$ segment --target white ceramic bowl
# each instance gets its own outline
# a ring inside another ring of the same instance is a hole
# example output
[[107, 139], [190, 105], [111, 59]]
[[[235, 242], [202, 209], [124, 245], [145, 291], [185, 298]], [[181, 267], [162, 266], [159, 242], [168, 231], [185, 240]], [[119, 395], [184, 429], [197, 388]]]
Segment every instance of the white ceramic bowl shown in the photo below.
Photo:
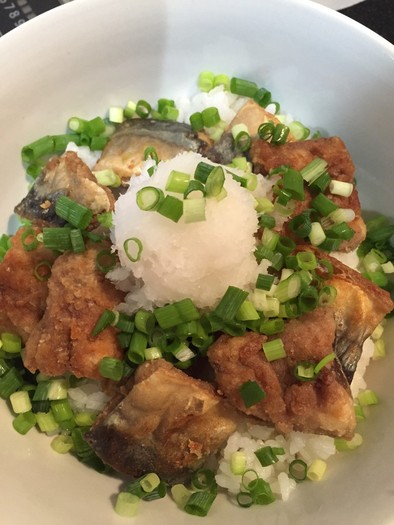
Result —
[[[108, 106], [139, 98], [155, 99], [193, 91], [198, 73], [206, 69], [252, 79], [270, 89], [283, 108], [308, 125], [340, 136], [345, 140], [357, 166], [357, 177], [363, 208], [392, 215], [394, 194], [392, 176], [394, 160], [392, 142], [394, 126], [394, 47], [370, 31], [347, 18], [306, 0], [245, 0], [238, 2], [222, 0], [76, 0], [33, 20], [0, 39], [0, 147], [2, 194], [0, 218], [2, 231], [15, 227], [10, 218], [14, 204], [27, 191], [19, 148], [42, 135], [63, 132], [67, 118], [74, 114], [89, 117], [104, 114]], [[327, 476], [320, 483], [306, 483], [293, 493], [290, 502], [247, 510], [239, 509], [222, 498], [204, 521], [207, 525], [221, 522], [232, 525], [246, 518], [251, 523], [322, 525], [356, 523], [360, 525], [387, 525], [394, 522], [393, 498], [394, 490], [392, 439], [394, 432], [394, 391], [391, 372], [394, 368], [394, 354], [390, 353], [384, 365], [377, 363], [368, 373], [368, 380], [382, 400], [361, 430], [366, 440], [362, 448], [332, 461]], [[127, 522], [113, 513], [112, 503], [119, 486], [118, 480], [101, 476], [79, 464], [76, 460], [53, 453], [46, 437], [35, 432], [23, 437], [13, 431], [9, 411], [1, 404], [0, 456], [1, 460], [1, 522], [7, 525], [121, 524]], [[135, 522], [144, 525], [155, 523], [178, 525], [199, 520], [177, 510], [172, 500], [144, 504]]]

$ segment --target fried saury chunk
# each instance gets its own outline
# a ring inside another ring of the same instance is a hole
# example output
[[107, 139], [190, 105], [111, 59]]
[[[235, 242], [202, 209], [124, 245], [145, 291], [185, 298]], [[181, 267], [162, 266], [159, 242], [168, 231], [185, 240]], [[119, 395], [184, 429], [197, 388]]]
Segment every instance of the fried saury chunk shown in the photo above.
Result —
[[212, 386], [200, 380], [192, 378], [166, 361], [162, 359], [144, 363], [136, 371], [132, 389], [126, 388], [124, 394], [111, 400], [85, 437], [102, 460], [117, 471], [136, 477], [152, 471], [156, 472], [164, 481], [173, 482], [187, 478], [193, 470], [198, 469], [206, 458], [217, 451], [236, 428], [238, 416], [215, 392]]
[[[214, 369], [219, 388], [235, 407], [247, 414], [274, 425], [279, 432], [286, 433], [295, 430], [352, 438], [356, 424], [352, 398], [347, 381], [338, 362], [334, 360], [322, 369], [316, 380], [308, 382], [302, 382], [296, 379], [293, 373], [294, 367], [303, 360], [318, 362], [333, 351], [336, 325], [332, 312], [325, 308], [319, 308], [314, 311], [289, 321], [281, 335], [287, 356], [269, 363], [262, 350], [262, 344], [267, 340], [266, 336], [252, 332], [239, 337], [221, 336], [211, 347], [208, 352], [208, 358]], [[266, 393], [266, 398], [247, 409], [239, 393], [240, 386], [247, 381], [256, 381]]]
[[123, 294], [117, 290], [96, 267], [95, 261], [97, 253], [104, 248], [102, 244], [92, 244], [83, 254], [66, 253], [58, 257], [52, 268], [52, 273], [48, 283], [48, 294], [46, 310], [41, 320], [35, 327], [26, 344], [23, 364], [31, 371], [39, 370], [46, 375], [55, 376], [70, 372], [78, 377], [99, 378], [98, 364], [104, 356], [122, 358], [122, 353], [117, 343], [115, 330], [110, 327], [102, 332], [96, 337], [91, 337], [91, 332], [104, 309], [111, 309], [123, 300]]
[[364, 277], [358, 272], [350, 268], [336, 259], [311, 246], [299, 246], [296, 251], [304, 251], [308, 250], [314, 252], [318, 259], [325, 259], [331, 262], [333, 269], [333, 274], [325, 283], [336, 287], [336, 298], [330, 307], [333, 311], [336, 323], [335, 344], [335, 351], [347, 379], [351, 382], [358, 362], [361, 356], [363, 343], [372, 333], [375, 328], [394, 307], [389, 292], [379, 287]]
[[[8, 331], [19, 334], [25, 342], [40, 320], [45, 310], [48, 291], [47, 281], [38, 279], [35, 275], [36, 264], [46, 261], [51, 264], [57, 256], [51, 251], [40, 245], [35, 250], [27, 251], [23, 248], [22, 239], [26, 228], [22, 226], [11, 239], [11, 246], [0, 265], [0, 331]], [[37, 227], [33, 229], [37, 235], [40, 231]]]
[[[250, 152], [250, 156], [256, 173], [267, 175], [270, 170], [286, 164], [299, 171], [311, 162], [316, 157], [322, 158], [328, 163], [327, 170], [333, 180], [354, 183], [355, 168], [350, 155], [343, 141], [338, 137], [329, 137], [288, 143], [281, 145], [275, 145], [260, 139], [253, 142]], [[354, 220], [348, 223], [355, 233], [351, 239], [341, 243], [340, 250], [347, 252], [353, 250], [366, 238], [366, 227], [361, 215], [361, 209], [357, 190], [355, 186], [350, 197], [343, 197], [326, 192], [326, 196], [341, 208], [353, 209], [355, 216]], [[306, 188], [305, 201], [296, 201], [296, 207], [291, 217], [298, 215], [308, 208], [312, 195]], [[291, 237], [292, 234], [284, 223], [284, 233]]]
[[115, 200], [111, 192], [107, 187], [100, 185], [86, 164], [73, 152], [67, 152], [59, 157], [53, 157], [49, 160], [42, 173], [36, 180], [27, 195], [15, 208], [16, 213], [38, 224], [44, 224], [61, 225], [65, 222], [56, 215], [55, 209], [57, 199], [61, 196], [66, 196], [91, 210], [94, 215], [113, 210]]

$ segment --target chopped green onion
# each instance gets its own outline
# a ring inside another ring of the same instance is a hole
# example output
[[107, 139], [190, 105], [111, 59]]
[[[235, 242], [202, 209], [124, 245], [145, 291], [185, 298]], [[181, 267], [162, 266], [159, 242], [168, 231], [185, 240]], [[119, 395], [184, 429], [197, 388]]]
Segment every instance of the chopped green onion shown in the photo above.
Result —
[[222, 190], [224, 185], [225, 179], [224, 169], [220, 166], [216, 166], [209, 174], [206, 180], [205, 187], [207, 197], [218, 197]]
[[302, 177], [307, 183], [311, 184], [317, 180], [325, 171], [327, 167], [327, 162], [323, 159], [316, 157], [300, 171]]
[[309, 251], [303, 251], [298, 253], [297, 252], [296, 256], [299, 268], [303, 270], [312, 270], [317, 268], [318, 264], [316, 257], [314, 253]]
[[243, 508], [247, 508], [251, 507], [254, 503], [252, 496], [250, 492], [242, 491], [237, 494], [236, 499], [239, 506]]
[[383, 339], [378, 339], [374, 341], [374, 347], [373, 360], [376, 360], [384, 358], [386, 356], [385, 343]]
[[302, 141], [309, 137], [310, 131], [310, 130], [304, 126], [301, 122], [297, 121], [294, 121], [288, 124], [290, 131], [291, 135], [292, 134], [296, 141]]
[[157, 210], [164, 199], [164, 194], [162, 190], [158, 188], [151, 186], [146, 186], [138, 191], [136, 195], [136, 201], [137, 205], [141, 210], [146, 211], [151, 211]]
[[183, 201], [175, 197], [170, 195], [166, 195], [166, 196], [159, 206], [157, 210], [160, 214], [169, 219], [177, 223], [181, 217], [183, 213]]
[[230, 81], [230, 89], [231, 93], [242, 96], [253, 98], [256, 94], [258, 90], [258, 85], [254, 82], [242, 79], [236, 77], [232, 77]]
[[278, 338], [267, 342], [263, 343], [263, 350], [266, 358], [269, 362], [280, 359], [286, 357], [286, 353], [282, 339]]
[[15, 392], [21, 388], [23, 384], [23, 380], [19, 371], [15, 367], [11, 367], [0, 379], [0, 397], [4, 399], [8, 399], [11, 394]]
[[24, 412], [26, 413], [21, 413], [17, 415], [17, 416], [13, 421], [13, 427], [19, 434], [24, 435], [35, 426], [36, 422], [36, 415], [31, 412]]
[[260, 105], [260, 106], [265, 108], [266, 107], [271, 103], [271, 92], [266, 89], [263, 87], [256, 91], [253, 97], [254, 101]]
[[59, 429], [59, 425], [51, 412], [43, 413], [45, 412], [38, 412], [34, 415], [36, 415], [37, 425], [41, 432], [50, 433], [51, 433]]
[[307, 476], [307, 465], [304, 460], [299, 459], [295, 459], [290, 463], [289, 468], [289, 476], [297, 482], [300, 482], [305, 480]]
[[227, 90], [228, 91], [230, 87], [230, 81], [229, 77], [225, 74], [217, 74], [219, 75], [215, 75], [214, 80], [213, 86], [216, 87], [220, 85], [223, 85], [225, 90]]
[[269, 199], [265, 197], [260, 197], [262, 198], [256, 198], [256, 203], [255, 208], [258, 213], [271, 213], [274, 209], [274, 205]]
[[201, 91], [206, 92], [208, 92], [214, 87], [214, 83], [215, 77], [214, 73], [210, 71], [203, 71], [199, 74], [198, 81], [198, 87]]
[[72, 419], [74, 415], [69, 402], [67, 399], [61, 399], [57, 400], [53, 400], [50, 405], [52, 413], [56, 422], [58, 423]]
[[352, 194], [353, 190], [354, 187], [352, 183], [343, 181], [336, 180], [332, 180], [329, 185], [329, 190], [331, 194], [339, 195], [343, 197], [348, 197]]
[[191, 494], [184, 508], [185, 511], [189, 514], [202, 517], [206, 516], [210, 509], [216, 497], [216, 492], [206, 491], [199, 491]]
[[105, 170], [93, 171], [93, 173], [98, 183], [103, 186], [113, 187], [115, 188], [121, 186], [121, 179], [115, 171], [111, 169], [103, 169]]
[[276, 144], [284, 144], [286, 141], [288, 137], [290, 131], [288, 127], [286, 125], [282, 124], [277, 124], [274, 129], [272, 135], [271, 139], [271, 143]]
[[284, 303], [296, 297], [300, 294], [301, 290], [301, 281], [300, 277], [298, 273], [294, 273], [287, 278], [279, 282], [275, 290], [275, 296], [279, 301], [280, 303]]
[[327, 306], [333, 303], [336, 297], [337, 293], [336, 289], [334, 286], [328, 285], [330, 286], [324, 286], [319, 292], [318, 302], [319, 306]]
[[6, 352], [10, 354], [19, 354], [22, 349], [22, 340], [20, 336], [16, 334], [7, 332], [2, 332], [0, 335], [0, 339], [1, 343], [0, 347]]
[[109, 250], [101, 250], [97, 255], [95, 260], [96, 266], [101, 272], [106, 273], [112, 269], [113, 269], [116, 263], [116, 255]]
[[119, 124], [123, 123], [124, 119], [124, 110], [122, 107], [118, 106], [110, 106], [108, 110], [108, 117], [109, 121], [115, 124]]
[[379, 400], [376, 394], [373, 390], [368, 389], [359, 393], [357, 397], [359, 402], [361, 406], [364, 406], [375, 405], [379, 403]]
[[213, 312], [216, 316], [226, 321], [232, 321], [235, 317], [240, 307], [247, 297], [249, 293], [241, 289], [233, 286], [229, 286], [219, 303], [216, 307]]
[[89, 224], [92, 218], [93, 214], [91, 210], [80, 204], [65, 196], [60, 196], [56, 202], [56, 206], [55, 211], [58, 216], [64, 219], [68, 222], [73, 226], [77, 228], [85, 229]]
[[157, 488], [161, 481], [158, 475], [157, 474], [152, 472], [152, 473], [147, 474], [140, 480], [140, 484], [144, 492], [151, 492], [156, 488]]
[[196, 199], [190, 199], [184, 200], [183, 205], [183, 212], [185, 223], [191, 223], [205, 221], [206, 218], [205, 213], [206, 202], [205, 198], [200, 198]]
[[260, 318], [259, 314], [258, 313], [250, 300], [245, 300], [241, 305], [236, 315], [236, 319], [240, 321], [259, 320]]
[[101, 376], [116, 381], [120, 381], [123, 375], [124, 368], [123, 361], [115, 358], [107, 357], [103, 357], [99, 363], [99, 372]]
[[137, 102], [135, 111], [140, 118], [147, 118], [149, 115], [152, 109], [151, 105], [145, 100], [142, 99]]
[[39, 243], [39, 242], [33, 228], [27, 228], [22, 234], [21, 238], [21, 242], [23, 247], [25, 251], [30, 252], [28, 251], [33, 251], [38, 247]]
[[51, 448], [56, 452], [60, 454], [65, 454], [69, 452], [73, 447], [73, 442], [71, 436], [65, 435], [59, 435], [55, 437], [54, 438], [51, 443]]
[[323, 194], [319, 193], [315, 198], [310, 201], [310, 206], [323, 216], [328, 216], [333, 212], [338, 209], [338, 206], [332, 201]]
[[327, 463], [321, 459], [318, 458], [313, 460], [307, 471], [307, 478], [313, 481], [318, 481], [322, 479], [325, 473], [327, 467]]
[[326, 170], [325, 172], [316, 179], [315, 179], [310, 183], [310, 187], [311, 191], [315, 192], [325, 192], [328, 187], [332, 179]]
[[278, 458], [273, 449], [271, 446], [264, 446], [254, 452], [255, 455], [262, 466], [265, 467], [274, 464], [278, 462]]
[[316, 377], [324, 367], [335, 359], [336, 356], [335, 353], [330, 353], [319, 361], [319, 362], [314, 368], [314, 372]]
[[134, 320], [136, 329], [143, 333], [148, 334], [152, 333], [155, 325], [155, 318], [152, 312], [146, 311], [141, 309], [136, 312]]
[[140, 500], [137, 496], [128, 492], [120, 492], [117, 497], [114, 509], [116, 513], [120, 516], [128, 518], [134, 517], [137, 514]]
[[200, 469], [194, 473], [191, 480], [192, 485], [195, 489], [200, 490], [204, 490], [209, 489], [215, 486], [215, 480], [214, 471], [207, 469]]
[[12, 393], [9, 398], [12, 408], [15, 414], [19, 414], [24, 413], [31, 411], [32, 406], [29, 395], [27, 391], [21, 391], [17, 391]]
[[239, 392], [242, 399], [246, 408], [249, 408], [263, 400], [267, 396], [263, 390], [260, 386], [256, 381], [247, 381], [239, 387]]
[[318, 222], [312, 222], [311, 225], [311, 230], [309, 236], [310, 241], [313, 246], [319, 246], [326, 239], [326, 235], [320, 223]]
[[272, 229], [275, 226], [276, 222], [275, 218], [273, 216], [266, 214], [264, 214], [259, 217], [259, 226], [263, 228], [268, 228]]
[[218, 109], [215, 107], [206, 107], [201, 113], [202, 120], [205, 128], [211, 128], [217, 125], [220, 121], [220, 117]]
[[145, 352], [147, 348], [148, 343], [148, 339], [147, 334], [145, 334], [136, 330], [133, 333], [130, 342], [129, 348], [127, 354], [127, 356], [130, 362], [138, 365], [144, 362], [145, 358]]
[[280, 333], [284, 330], [284, 323], [283, 319], [276, 318], [274, 319], [266, 319], [262, 321], [259, 328], [259, 332], [266, 335], [274, 335]]
[[313, 362], [307, 361], [302, 361], [295, 366], [294, 370], [294, 374], [297, 379], [301, 381], [311, 381], [315, 379], [315, 365]]
[[115, 322], [116, 316], [115, 312], [111, 310], [105, 309], [94, 327], [91, 333], [91, 337], [95, 337], [106, 328], [110, 326]]
[[319, 298], [319, 294], [317, 290], [314, 286], [308, 286], [300, 292], [298, 299], [298, 304], [301, 312], [306, 313], [304, 312], [309, 312], [313, 310], [318, 306]]
[[191, 115], [189, 119], [191, 126], [194, 131], [201, 131], [204, 127], [204, 123], [203, 119], [202, 114], [201, 112], [196, 112]]
[[70, 239], [73, 253], [83, 253], [85, 250], [85, 244], [83, 236], [81, 230], [76, 228], [77, 229], [72, 229], [70, 232]]
[[309, 212], [304, 212], [294, 217], [289, 221], [288, 225], [291, 231], [301, 238], [305, 238], [310, 234], [311, 230], [311, 221]]
[[259, 274], [256, 281], [256, 288], [259, 289], [263, 290], [268, 291], [270, 290], [274, 282], [275, 278], [275, 276], [267, 274]]
[[336, 449], [341, 452], [344, 451], [349, 451], [354, 450], [363, 444], [363, 439], [361, 435], [357, 433], [356, 432], [352, 439], [348, 440], [347, 440], [343, 438], [335, 438], [335, 441], [334, 439]]
[[176, 484], [171, 487], [171, 494], [175, 502], [179, 508], [184, 509], [185, 506], [190, 497], [193, 493], [192, 491], [188, 489], [182, 484]]
[[342, 222], [342, 223], [337, 224], [331, 228], [326, 232], [329, 237], [332, 237], [337, 238], [343, 240], [350, 240], [354, 235], [354, 231], [351, 227], [350, 228], [346, 222]]
[[230, 467], [232, 474], [237, 475], [242, 475], [244, 472], [246, 468], [247, 463], [246, 460], [246, 455], [244, 451], [236, 451], [231, 454], [230, 461]]
[[72, 250], [72, 246], [70, 236], [71, 228], [65, 227], [62, 228], [58, 227], [44, 227], [43, 230], [43, 243], [46, 248], [51, 249], [55, 251], [59, 251], [63, 252]]
[[202, 161], [197, 164], [194, 174], [194, 179], [204, 184], [205, 184], [209, 175], [215, 168], [215, 166]]
[[301, 173], [291, 168], [285, 170], [282, 180], [283, 189], [290, 192], [292, 198], [302, 201], [305, 199], [304, 188], [304, 183]]
[[31, 162], [39, 159], [54, 152], [54, 140], [52, 136], [45, 136], [27, 145], [22, 148], [22, 160], [25, 162]]
[[166, 183], [165, 190], [168, 191], [178, 193], [184, 193], [187, 189], [190, 178], [189, 174], [173, 170], [172, 169]]
[[123, 248], [128, 259], [132, 262], [136, 262], [140, 260], [143, 249], [143, 246], [141, 240], [135, 237], [133, 237], [125, 240], [123, 244]]

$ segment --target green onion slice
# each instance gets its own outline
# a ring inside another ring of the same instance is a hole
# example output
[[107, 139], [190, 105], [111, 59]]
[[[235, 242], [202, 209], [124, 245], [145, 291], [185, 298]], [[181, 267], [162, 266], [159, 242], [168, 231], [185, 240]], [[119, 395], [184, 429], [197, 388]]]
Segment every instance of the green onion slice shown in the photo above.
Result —
[[131, 238], [126, 239], [123, 244], [123, 247], [126, 255], [131, 262], [136, 262], [140, 260], [143, 249], [143, 246], [141, 240], [135, 237], [131, 237]]
[[246, 408], [249, 408], [263, 400], [267, 396], [263, 390], [260, 386], [256, 381], [247, 381], [239, 387], [239, 392], [242, 399]]
[[146, 186], [138, 191], [136, 195], [136, 202], [139, 208], [144, 211], [152, 211], [157, 210], [164, 199], [164, 192], [159, 188], [151, 186]]
[[304, 460], [299, 459], [295, 459], [290, 463], [289, 468], [289, 476], [297, 482], [301, 482], [305, 480], [307, 476], [307, 465]]

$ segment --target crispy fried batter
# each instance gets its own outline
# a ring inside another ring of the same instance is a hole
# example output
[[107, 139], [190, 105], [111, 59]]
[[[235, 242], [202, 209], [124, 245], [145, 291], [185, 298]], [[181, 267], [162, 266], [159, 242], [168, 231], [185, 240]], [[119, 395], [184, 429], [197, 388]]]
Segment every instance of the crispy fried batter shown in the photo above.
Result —
[[163, 359], [144, 363], [137, 370], [133, 388], [112, 401], [96, 421], [91, 430], [86, 436], [95, 451], [103, 461], [118, 471], [136, 477], [151, 471], [157, 472], [162, 479], [171, 482], [185, 478], [194, 470], [199, 467], [207, 456], [216, 452], [236, 428], [238, 416], [214, 391], [211, 385], [188, 376]]
[[[349, 386], [338, 362], [334, 361], [327, 365], [314, 382], [302, 382], [297, 380], [293, 373], [295, 365], [301, 361], [308, 360], [317, 363], [324, 357], [333, 351], [336, 327], [333, 312], [326, 308], [319, 308], [312, 312], [305, 314], [300, 318], [289, 321], [281, 335], [287, 356], [276, 361], [268, 362], [262, 350], [262, 344], [267, 340], [266, 336], [251, 332], [239, 337], [221, 336], [211, 347], [208, 352], [208, 358], [215, 370], [217, 382], [221, 391], [241, 411], [273, 424], [279, 432], [287, 433], [294, 429], [307, 432], [322, 433], [335, 436], [352, 437], [355, 427], [355, 419], [352, 399]], [[265, 399], [247, 409], [238, 390], [247, 381], [256, 381], [266, 393]]]
[[394, 305], [389, 293], [365, 278], [358, 272], [350, 268], [336, 259], [311, 246], [299, 246], [296, 251], [313, 251], [320, 260], [325, 259], [330, 261], [333, 267], [333, 275], [326, 282], [336, 288], [336, 297], [331, 307], [333, 309], [336, 322], [335, 351], [340, 361], [345, 374], [350, 382], [352, 379], [362, 352], [362, 346], [364, 342], [371, 334], [376, 327], [392, 309]]
[[93, 339], [90, 334], [97, 321], [105, 308], [110, 309], [121, 302], [123, 297], [96, 267], [95, 262], [96, 255], [104, 246], [99, 244], [90, 246], [83, 254], [66, 253], [60, 256], [54, 263], [48, 285], [49, 290], [46, 309], [43, 318], [36, 326], [26, 344], [24, 359], [25, 366], [32, 371], [39, 370], [45, 374], [55, 376], [70, 372], [77, 376], [92, 378], [99, 378], [98, 363], [105, 356], [121, 358], [122, 354], [117, 343], [115, 331], [111, 328], [105, 330]]
[[[324, 159], [328, 164], [327, 170], [332, 179], [347, 182], [354, 182], [355, 167], [346, 146], [339, 137], [332, 137], [288, 143], [283, 145], [274, 145], [262, 140], [255, 140], [252, 145], [250, 153], [255, 172], [267, 175], [269, 171], [282, 165], [288, 165], [299, 171], [317, 157]], [[349, 198], [330, 194], [326, 192], [328, 198], [341, 208], [352, 208], [355, 213], [355, 219], [348, 224], [356, 232], [350, 240], [341, 242], [340, 250], [347, 252], [355, 248], [365, 239], [366, 231], [365, 224], [361, 216], [361, 209], [357, 189], [355, 186]], [[312, 196], [307, 189], [305, 201], [296, 201], [296, 207], [292, 215], [297, 215], [308, 208]], [[285, 235], [292, 236], [290, 232], [284, 224]]]
[[56, 215], [55, 210], [56, 201], [60, 196], [64, 195], [90, 209], [94, 215], [113, 210], [115, 199], [111, 192], [107, 187], [100, 185], [88, 167], [75, 153], [70, 151], [59, 157], [53, 157], [49, 160], [42, 173], [36, 180], [26, 197], [15, 208], [15, 212], [24, 217], [39, 223], [64, 224], [62, 220]]
[[[0, 266], [0, 331], [9, 331], [19, 334], [25, 342], [44, 313], [48, 291], [46, 280], [41, 281], [35, 276], [34, 271], [37, 264], [43, 261], [53, 262], [56, 257], [53, 252], [40, 245], [35, 250], [27, 251], [23, 248], [22, 237], [27, 228], [21, 227], [11, 239], [11, 247], [7, 252]], [[39, 229], [35, 227], [34, 232], [39, 233]]]

